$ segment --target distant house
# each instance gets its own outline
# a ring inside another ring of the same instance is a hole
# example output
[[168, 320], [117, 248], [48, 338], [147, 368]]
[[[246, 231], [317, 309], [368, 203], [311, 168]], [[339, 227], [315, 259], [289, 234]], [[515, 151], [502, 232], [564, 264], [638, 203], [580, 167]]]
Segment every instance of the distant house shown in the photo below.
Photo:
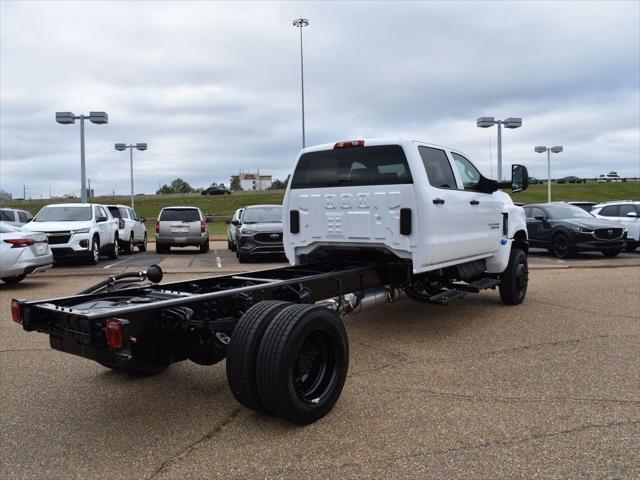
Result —
[[12, 194], [4, 191], [5, 190], [0, 190], [0, 201], [11, 201], [12, 199]]
[[231, 178], [239, 178], [240, 187], [245, 191], [260, 191], [269, 189], [272, 186], [273, 180], [271, 175], [260, 175], [257, 173], [241, 173]]

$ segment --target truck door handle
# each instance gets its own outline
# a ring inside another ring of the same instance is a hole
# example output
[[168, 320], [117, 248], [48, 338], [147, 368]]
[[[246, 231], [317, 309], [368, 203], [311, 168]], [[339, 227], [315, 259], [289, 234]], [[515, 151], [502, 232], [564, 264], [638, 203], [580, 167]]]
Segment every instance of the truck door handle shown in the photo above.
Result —
[[471, 200], [470, 203], [472, 205], [479, 205], [480, 202], [477, 200]]
[[444, 204], [445, 202], [445, 200], [440, 198], [433, 199], [433, 204]]

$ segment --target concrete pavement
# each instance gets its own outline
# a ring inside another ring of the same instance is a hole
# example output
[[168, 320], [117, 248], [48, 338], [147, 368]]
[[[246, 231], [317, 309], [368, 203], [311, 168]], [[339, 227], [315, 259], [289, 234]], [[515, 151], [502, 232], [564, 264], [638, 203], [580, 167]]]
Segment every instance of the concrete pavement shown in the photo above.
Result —
[[[340, 401], [329, 415], [313, 425], [300, 427], [246, 410], [235, 402], [226, 385], [224, 362], [209, 368], [182, 361], [156, 377], [132, 377], [115, 373], [89, 361], [50, 350], [45, 335], [24, 332], [10, 320], [9, 301], [12, 296], [32, 299], [68, 295], [85, 287], [88, 279], [79, 275], [33, 277], [22, 284], [0, 288], [0, 473], [3, 479], [103, 479], [310, 478], [639, 478], [640, 466], [637, 456], [640, 434], [640, 359], [638, 352], [640, 329], [640, 267], [596, 268], [586, 267], [532, 268], [529, 294], [523, 306], [501, 306], [496, 291], [468, 296], [445, 307], [418, 304], [405, 299], [381, 309], [345, 318], [351, 349], [349, 377]], [[194, 275], [169, 274], [167, 282]]]

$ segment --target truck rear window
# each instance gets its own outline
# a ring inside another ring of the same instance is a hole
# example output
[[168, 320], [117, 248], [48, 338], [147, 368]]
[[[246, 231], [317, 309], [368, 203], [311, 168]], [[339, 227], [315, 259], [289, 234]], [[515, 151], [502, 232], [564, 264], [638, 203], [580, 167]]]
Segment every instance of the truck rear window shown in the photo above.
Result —
[[198, 210], [190, 208], [191, 209], [164, 209], [161, 214], [159, 220], [162, 221], [188, 221], [186, 222], [200, 221], [200, 216]]
[[293, 176], [291, 189], [379, 185], [406, 184], [412, 183], [412, 179], [402, 147], [398, 145], [385, 145], [383, 146], [357, 147], [305, 153], [300, 159]]

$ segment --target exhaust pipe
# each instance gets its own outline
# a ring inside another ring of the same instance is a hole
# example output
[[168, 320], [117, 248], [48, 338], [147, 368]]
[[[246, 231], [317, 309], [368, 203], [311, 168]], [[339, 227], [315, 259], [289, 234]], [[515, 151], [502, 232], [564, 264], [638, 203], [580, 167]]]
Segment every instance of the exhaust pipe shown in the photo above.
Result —
[[351, 314], [358, 314], [364, 310], [384, 305], [396, 301], [400, 295], [399, 288], [383, 286], [364, 290], [361, 297], [354, 293], [350, 293], [345, 295], [327, 300], [319, 303], [321, 305], [331, 309], [337, 313], [342, 315]]

